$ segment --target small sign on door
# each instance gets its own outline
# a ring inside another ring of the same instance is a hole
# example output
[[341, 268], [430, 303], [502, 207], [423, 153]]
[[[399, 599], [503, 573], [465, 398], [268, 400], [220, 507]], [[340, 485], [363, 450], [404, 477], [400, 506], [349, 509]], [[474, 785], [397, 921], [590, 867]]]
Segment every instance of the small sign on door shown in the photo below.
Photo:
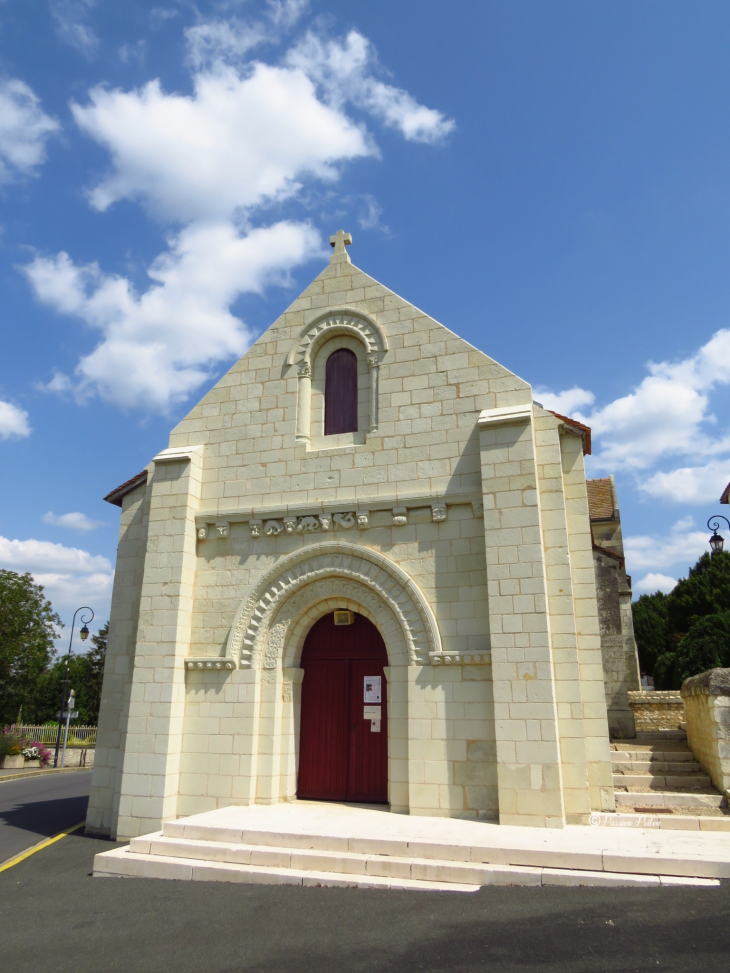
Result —
[[364, 705], [364, 714], [363, 718], [366, 720], [380, 720], [381, 716], [381, 707], [376, 705]]
[[381, 693], [381, 676], [364, 676], [364, 703], [375, 703], [379, 704], [382, 702]]

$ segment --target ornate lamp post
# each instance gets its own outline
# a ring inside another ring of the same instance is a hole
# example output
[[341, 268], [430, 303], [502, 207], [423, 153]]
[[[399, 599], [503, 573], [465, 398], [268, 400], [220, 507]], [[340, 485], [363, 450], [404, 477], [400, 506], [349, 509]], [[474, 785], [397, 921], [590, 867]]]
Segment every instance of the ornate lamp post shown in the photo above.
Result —
[[724, 520], [730, 529], [730, 521], [722, 515], [715, 515], [708, 520], [707, 527], [714, 531], [709, 540], [711, 551], [711, 556], [723, 551], [724, 539], [718, 532], [720, 520]]
[[83, 614], [81, 620], [83, 624], [79, 634], [82, 641], [86, 640], [89, 634], [88, 623], [92, 621], [94, 617], [94, 613], [92, 609], [87, 606], [82, 606], [74, 613], [66, 662], [65, 673], [61, 702], [57, 736], [54, 761], [54, 769], [58, 764], [58, 760], [61, 735], [61, 727], [64, 708], [66, 701], [66, 696], [69, 674], [69, 667], [75, 623], [77, 614], [83, 611], [87, 611], [91, 613], [90, 617], [84, 619]]

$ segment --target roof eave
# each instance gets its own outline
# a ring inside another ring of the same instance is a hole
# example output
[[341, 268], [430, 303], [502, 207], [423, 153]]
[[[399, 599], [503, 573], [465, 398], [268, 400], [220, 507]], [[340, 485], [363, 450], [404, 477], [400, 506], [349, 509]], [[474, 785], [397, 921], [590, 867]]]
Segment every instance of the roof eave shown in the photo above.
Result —
[[122, 508], [123, 497], [139, 486], [147, 481], [148, 473], [146, 469], [129, 480], [117, 487], [104, 497], [104, 501]]

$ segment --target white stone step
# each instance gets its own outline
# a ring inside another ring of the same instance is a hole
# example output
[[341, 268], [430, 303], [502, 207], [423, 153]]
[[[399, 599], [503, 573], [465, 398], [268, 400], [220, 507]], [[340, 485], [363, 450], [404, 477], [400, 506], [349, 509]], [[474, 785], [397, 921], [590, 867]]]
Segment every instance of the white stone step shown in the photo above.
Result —
[[612, 757], [612, 767], [614, 773], [630, 771], [657, 774], [693, 774], [702, 773], [700, 766], [696, 761], [678, 761], [639, 759], [631, 759], [629, 755], [617, 754]]
[[[551, 868], [539, 868], [481, 865], [479, 869], [462, 863], [426, 862], [411, 861], [411, 869], [417, 873], [424, 868], [424, 874], [441, 873], [442, 880], [411, 878], [331, 871], [327, 869], [257, 865], [167, 855], [134, 853], [127, 847], [96, 855], [93, 874], [97, 877], [130, 877], [202, 881], [220, 881], [253, 884], [286, 884], [328, 887], [346, 887], [426, 891], [474, 892], [484, 885], [549, 886], [650, 887], [673, 885], [710, 886], [719, 887], [719, 880], [700, 877]], [[478, 873], [479, 882], [464, 881], [465, 877], [475, 878]], [[323, 852], [309, 852], [320, 861]]]
[[717, 793], [707, 793], [667, 791], [623, 791], [616, 789], [615, 796], [617, 805], [631, 805], [645, 807], [720, 807], [724, 799], [722, 795]]
[[[457, 819], [402, 815], [348, 806], [299, 802], [266, 806], [227, 807], [166, 823], [162, 832], [134, 839], [133, 846], [96, 857], [98, 874], [135, 874], [162, 877], [206, 877], [199, 867], [245, 869], [235, 881], [287, 881], [321, 883], [323, 875], [340, 882], [386, 887], [389, 883], [428, 882], [463, 886], [487, 883], [550, 884], [563, 871], [574, 873], [661, 876], [713, 879], [730, 878], [730, 833], [723, 834], [709, 823], [712, 819], [686, 815], [680, 830], [666, 830], [663, 814], [640, 811], [628, 814], [592, 813], [589, 825], [560, 828], [529, 828]], [[627, 802], [642, 809], [680, 801], [721, 801], [720, 795], [646, 793], [623, 795]]]
[[636, 760], [647, 761], [651, 763], [658, 762], [689, 763], [696, 763], [693, 753], [689, 750], [685, 751], [659, 751], [634, 749], [632, 750], [619, 750], [611, 751], [611, 757], [613, 763]]
[[699, 790], [712, 788], [712, 782], [708, 775], [700, 774], [672, 775], [624, 773], [613, 773], [613, 788], [634, 788], [656, 790]]

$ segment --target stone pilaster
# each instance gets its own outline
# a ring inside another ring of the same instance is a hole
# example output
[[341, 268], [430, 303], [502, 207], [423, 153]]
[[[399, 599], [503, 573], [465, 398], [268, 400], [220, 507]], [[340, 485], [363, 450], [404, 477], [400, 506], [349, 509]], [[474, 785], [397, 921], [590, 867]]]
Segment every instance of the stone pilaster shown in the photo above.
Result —
[[163, 820], [176, 817], [185, 703], [185, 674], [183, 660], [189, 652], [196, 563], [196, 540], [195, 515], [200, 503], [203, 459], [203, 446], [163, 450], [154, 460], [154, 470], [148, 487], [150, 510], [127, 736], [121, 788], [117, 837], [127, 838], [159, 829]]
[[146, 485], [142, 484], [123, 498], [115, 575], [109, 623], [109, 632], [101, 699], [94, 767], [87, 817], [87, 829], [92, 832], [116, 835], [121, 779], [126, 742], [133, 671], [149, 512], [149, 500]]
[[500, 823], [507, 824], [561, 827], [566, 824], [558, 733], [557, 701], [546, 590], [546, 568], [537, 492], [537, 477], [532, 404], [528, 404], [485, 410], [479, 416], [481, 463], [493, 681]]

